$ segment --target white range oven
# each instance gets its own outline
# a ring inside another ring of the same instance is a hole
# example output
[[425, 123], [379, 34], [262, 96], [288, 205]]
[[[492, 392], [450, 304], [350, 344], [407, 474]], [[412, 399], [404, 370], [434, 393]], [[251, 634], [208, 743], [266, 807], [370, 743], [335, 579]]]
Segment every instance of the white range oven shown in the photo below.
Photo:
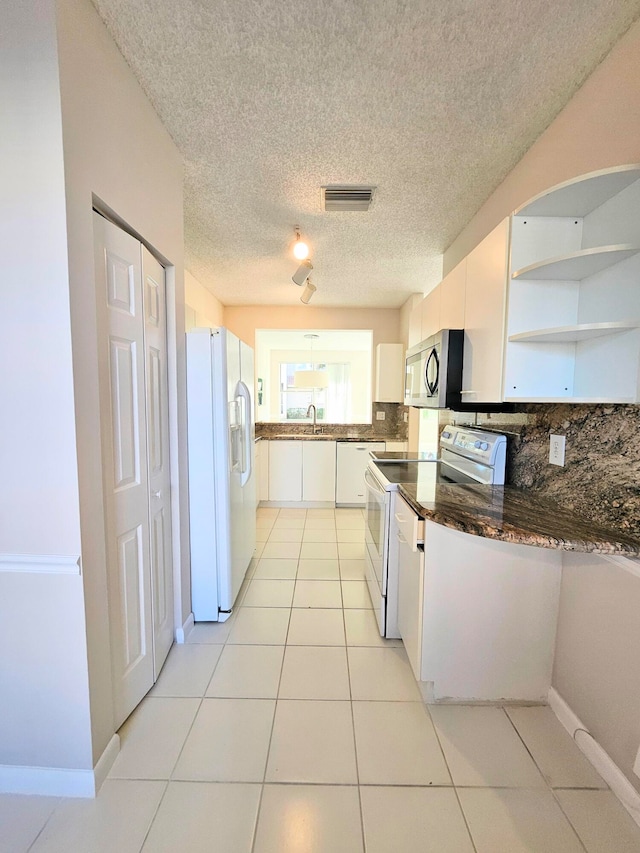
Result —
[[397, 566], [393, 558], [394, 552], [390, 547], [392, 494], [401, 484], [418, 483], [445, 483], [487, 485], [500, 485], [504, 483], [506, 452], [506, 436], [464, 427], [445, 426], [440, 439], [440, 457], [436, 459], [425, 455], [393, 452], [374, 452], [365, 472], [366, 503], [365, 510], [365, 558], [366, 580], [381, 636], [391, 638], [400, 638], [397, 619], [398, 585]]

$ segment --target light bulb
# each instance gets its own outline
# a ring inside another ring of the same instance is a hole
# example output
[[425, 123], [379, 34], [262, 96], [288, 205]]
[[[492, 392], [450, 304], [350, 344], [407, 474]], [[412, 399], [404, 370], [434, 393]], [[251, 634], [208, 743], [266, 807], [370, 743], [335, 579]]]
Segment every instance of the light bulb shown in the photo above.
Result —
[[293, 252], [295, 257], [299, 260], [303, 260], [307, 258], [309, 254], [309, 249], [306, 243], [300, 240], [297, 240], [293, 248]]

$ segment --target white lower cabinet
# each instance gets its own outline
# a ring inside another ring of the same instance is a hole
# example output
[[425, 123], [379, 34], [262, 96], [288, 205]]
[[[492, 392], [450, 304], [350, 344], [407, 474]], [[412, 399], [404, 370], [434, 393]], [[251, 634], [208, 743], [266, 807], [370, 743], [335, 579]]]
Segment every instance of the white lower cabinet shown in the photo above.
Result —
[[298, 441], [302, 446], [302, 500], [310, 502], [334, 502], [336, 486], [336, 441], [312, 441]]
[[255, 455], [256, 465], [256, 482], [257, 498], [258, 502], [269, 500], [269, 441], [262, 439], [256, 443]]
[[[562, 552], [493, 540], [457, 531], [429, 521], [424, 522], [424, 554], [414, 547], [417, 537], [412, 532], [418, 516], [397, 493], [394, 497], [394, 520], [396, 529], [398, 569], [398, 627], [409, 659], [424, 696], [430, 700], [545, 701], [551, 684], [561, 577]], [[409, 519], [403, 526], [398, 517]]]
[[297, 440], [268, 441], [268, 493], [269, 501], [277, 501], [298, 502], [302, 501], [302, 483], [303, 441]]
[[385, 451], [385, 442], [337, 442], [337, 449], [335, 501], [338, 504], [365, 505], [364, 473], [370, 458], [369, 452], [373, 450], [380, 451]]

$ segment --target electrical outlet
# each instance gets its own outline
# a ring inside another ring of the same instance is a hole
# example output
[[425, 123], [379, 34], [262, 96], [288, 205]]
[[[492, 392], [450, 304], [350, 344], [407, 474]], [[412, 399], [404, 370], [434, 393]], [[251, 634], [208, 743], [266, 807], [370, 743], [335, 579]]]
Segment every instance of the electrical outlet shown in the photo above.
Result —
[[558, 435], [550, 434], [549, 463], [560, 466], [564, 466], [565, 462], [565, 443], [566, 437], [562, 435]]
[[404, 412], [403, 415], [403, 419], [406, 424], [408, 421], [408, 412]]
[[386, 415], [385, 411], [376, 411], [376, 420], [382, 421], [386, 419]]

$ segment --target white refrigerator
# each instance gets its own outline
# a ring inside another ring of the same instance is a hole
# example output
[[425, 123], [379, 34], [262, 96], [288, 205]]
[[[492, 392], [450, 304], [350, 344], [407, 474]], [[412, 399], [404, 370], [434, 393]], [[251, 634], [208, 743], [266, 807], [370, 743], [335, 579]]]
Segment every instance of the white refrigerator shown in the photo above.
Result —
[[186, 334], [190, 530], [192, 609], [195, 621], [225, 621], [230, 614], [255, 549], [256, 531], [256, 482], [254, 466], [254, 354], [251, 348], [226, 329], [195, 328]]

